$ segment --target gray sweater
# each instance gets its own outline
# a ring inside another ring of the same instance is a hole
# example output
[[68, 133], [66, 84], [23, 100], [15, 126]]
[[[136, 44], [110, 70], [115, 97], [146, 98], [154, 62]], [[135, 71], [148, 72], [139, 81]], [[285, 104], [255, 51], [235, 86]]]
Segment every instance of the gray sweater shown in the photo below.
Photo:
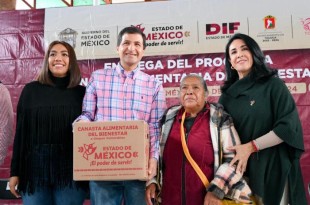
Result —
[[7, 150], [10, 144], [12, 143], [13, 139], [13, 124], [14, 120], [13, 115], [13, 110], [10, 95], [8, 90], [1, 82], [0, 84], [0, 134], [0, 165], [2, 164], [7, 154]]

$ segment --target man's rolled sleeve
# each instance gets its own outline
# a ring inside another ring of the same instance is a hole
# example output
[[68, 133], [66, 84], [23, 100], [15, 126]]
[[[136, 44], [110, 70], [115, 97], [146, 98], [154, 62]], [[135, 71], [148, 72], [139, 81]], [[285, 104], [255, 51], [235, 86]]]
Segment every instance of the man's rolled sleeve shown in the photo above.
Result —
[[97, 102], [96, 87], [96, 74], [95, 72], [91, 75], [90, 80], [88, 86], [87, 86], [85, 95], [83, 100], [82, 113], [75, 121], [85, 120], [86, 121], [94, 121], [95, 119]]

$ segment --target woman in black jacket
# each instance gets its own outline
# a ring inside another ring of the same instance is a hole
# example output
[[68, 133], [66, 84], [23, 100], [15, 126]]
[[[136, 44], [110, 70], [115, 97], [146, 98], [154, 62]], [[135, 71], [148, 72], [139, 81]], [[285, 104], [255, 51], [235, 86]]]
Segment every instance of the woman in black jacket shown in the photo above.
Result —
[[222, 89], [222, 95], [219, 101], [230, 114], [232, 116], [236, 129], [239, 134], [242, 145], [235, 146], [236, 155], [230, 164], [238, 163], [237, 169], [242, 172], [245, 172], [245, 176], [249, 177], [249, 185], [259, 204], [270, 205], [307, 205], [304, 189], [303, 181], [300, 166], [300, 157], [304, 150], [303, 137], [301, 124], [296, 106], [293, 98], [285, 84], [277, 75], [277, 72], [266, 65], [264, 55], [257, 43], [249, 36], [242, 34], [236, 34], [231, 37], [226, 47], [226, 59], [225, 66], [227, 78]]
[[[49, 46], [44, 59], [44, 64], [37, 80], [26, 84], [22, 92], [18, 103], [17, 112], [17, 124], [11, 166], [10, 191], [17, 197], [21, 196], [24, 205], [57, 205], [72, 204], [76, 205], [83, 204], [86, 194], [83, 184], [73, 181], [73, 144], [72, 123], [76, 117], [80, 116], [83, 97], [85, 92], [85, 88], [79, 85], [81, 76], [74, 50], [68, 43], [59, 41], [53, 41]], [[17, 190], [14, 189], [17, 184]]]

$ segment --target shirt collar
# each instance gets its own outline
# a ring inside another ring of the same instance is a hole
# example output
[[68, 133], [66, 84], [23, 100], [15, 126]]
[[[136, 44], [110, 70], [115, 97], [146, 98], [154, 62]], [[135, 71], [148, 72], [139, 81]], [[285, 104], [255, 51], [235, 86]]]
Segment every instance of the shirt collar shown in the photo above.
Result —
[[116, 72], [117, 70], [118, 74], [124, 78], [128, 78], [135, 79], [140, 69], [138, 65], [134, 70], [128, 72], [126, 71], [125, 70], [121, 65], [119, 62], [116, 67]]

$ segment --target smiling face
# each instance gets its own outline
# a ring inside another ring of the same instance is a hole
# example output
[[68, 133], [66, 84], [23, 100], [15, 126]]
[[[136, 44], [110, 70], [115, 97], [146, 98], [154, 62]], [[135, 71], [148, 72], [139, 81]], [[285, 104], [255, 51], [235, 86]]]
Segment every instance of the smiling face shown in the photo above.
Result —
[[64, 77], [67, 75], [69, 68], [69, 55], [68, 51], [64, 45], [60, 44], [55, 44], [50, 51], [48, 58], [49, 69], [53, 76], [56, 77]]
[[122, 40], [120, 44], [117, 48], [118, 53], [120, 58], [120, 63], [123, 68], [127, 71], [131, 71], [135, 69], [142, 58], [144, 54], [143, 39], [141, 35], [137, 33], [132, 34], [126, 33], [122, 36]]
[[198, 77], [192, 76], [185, 79], [184, 79], [181, 85], [180, 90], [180, 101], [183, 106], [184, 107], [186, 112], [191, 114], [192, 117], [195, 117], [203, 108], [205, 104], [207, 96], [207, 93], [203, 86], [201, 82]]
[[243, 40], [239, 39], [237, 39], [233, 41], [229, 47], [229, 52], [230, 62], [233, 68], [231, 69], [236, 69], [237, 72], [239, 76], [239, 79], [241, 79], [246, 76], [250, 73], [253, 65], [253, 56], [248, 47]]

